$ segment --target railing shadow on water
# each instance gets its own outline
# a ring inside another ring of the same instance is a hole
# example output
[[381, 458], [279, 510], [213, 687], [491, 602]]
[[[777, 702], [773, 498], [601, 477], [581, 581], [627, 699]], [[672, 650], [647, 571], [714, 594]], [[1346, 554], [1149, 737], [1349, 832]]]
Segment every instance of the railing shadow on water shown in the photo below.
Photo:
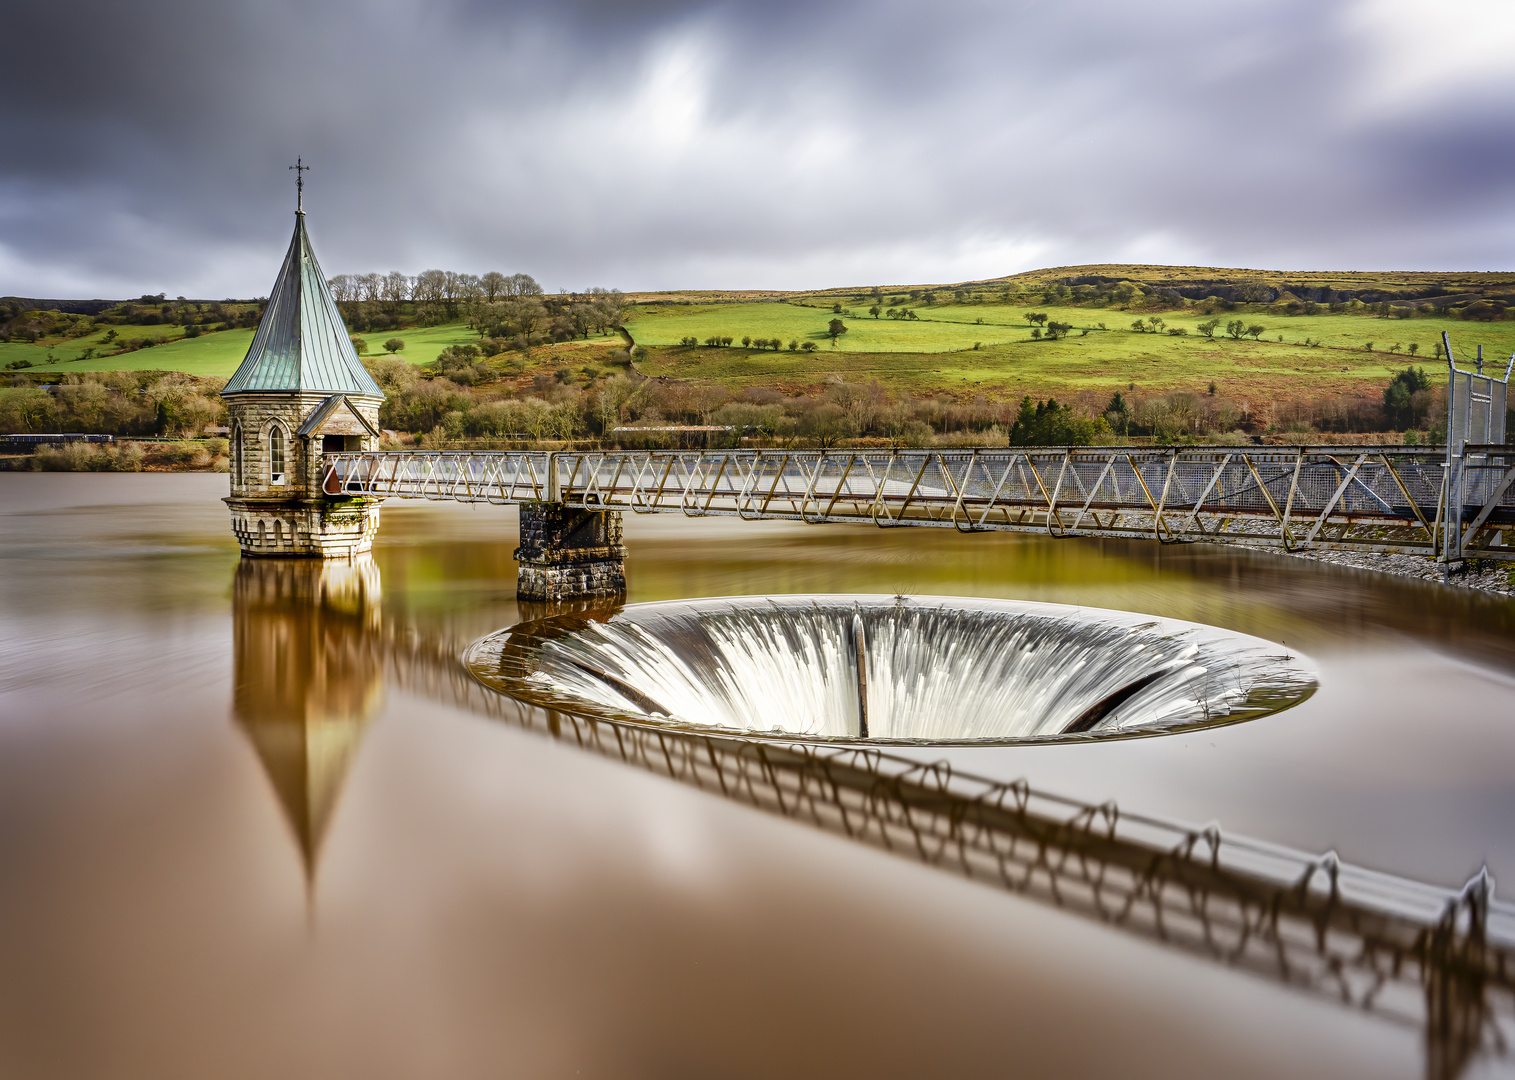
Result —
[[[1024, 781], [1003, 784], [874, 750], [693, 733], [545, 711], [497, 694], [474, 678], [462, 659], [466, 644], [381, 614], [376, 570], [370, 562], [247, 560], [238, 568], [234, 591], [237, 672], [236, 715], [254, 743], [297, 835], [308, 873], [315, 873], [322, 833], [383, 684], [518, 727], [746, 805], [1003, 890], [1424, 1032], [1427, 1076], [1452, 1079], [1480, 1058], [1509, 1063], [1515, 1038], [1515, 907], [1493, 901], [1493, 882], [1483, 874], [1457, 892], [1354, 867], [1332, 854], [1314, 856], [1209, 828], [1196, 828], [1039, 791]], [[589, 602], [575, 606], [587, 618], [606, 618], [614, 611]], [[531, 619], [566, 610], [545, 605], [521, 614]], [[342, 751], [314, 753], [316, 742]]]

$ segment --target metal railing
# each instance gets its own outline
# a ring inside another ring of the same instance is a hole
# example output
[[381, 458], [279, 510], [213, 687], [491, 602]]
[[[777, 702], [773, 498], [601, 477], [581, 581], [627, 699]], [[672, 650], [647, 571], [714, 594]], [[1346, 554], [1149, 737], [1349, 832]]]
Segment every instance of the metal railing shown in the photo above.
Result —
[[399, 452], [328, 455], [322, 484], [326, 495], [418, 498], [505, 504], [544, 500], [591, 509], [898, 526], [950, 527], [963, 531], [1043, 532], [1055, 536], [1134, 537], [1170, 542], [1202, 541], [1291, 550], [1323, 548], [1515, 560], [1505, 535], [1515, 524], [1515, 447], [1465, 446], [1451, 492], [1445, 447], [1039, 447], [967, 450], [827, 451], [785, 450], [539, 452]]

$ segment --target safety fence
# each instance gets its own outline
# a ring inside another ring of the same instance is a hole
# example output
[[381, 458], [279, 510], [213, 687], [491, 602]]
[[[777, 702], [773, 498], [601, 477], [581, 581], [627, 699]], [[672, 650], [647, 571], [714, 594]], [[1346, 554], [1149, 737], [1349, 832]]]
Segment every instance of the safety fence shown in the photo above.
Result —
[[394, 452], [326, 455], [323, 488], [328, 496], [398, 497], [507, 504], [544, 500], [588, 509], [769, 519], [1045, 533], [1058, 537], [1091, 536], [1225, 543], [1294, 551], [1317, 548], [1413, 553], [1446, 558], [1515, 559], [1506, 534], [1515, 527], [1515, 447], [1466, 445], [1450, 465], [1446, 447], [1041, 447], [963, 450], [842, 450]]

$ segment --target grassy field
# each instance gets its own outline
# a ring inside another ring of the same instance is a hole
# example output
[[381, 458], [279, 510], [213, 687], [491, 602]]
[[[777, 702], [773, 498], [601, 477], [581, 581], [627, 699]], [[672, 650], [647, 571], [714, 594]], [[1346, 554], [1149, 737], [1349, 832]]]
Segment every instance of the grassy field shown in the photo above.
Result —
[[[1214, 381], [1222, 393], [1297, 395], [1312, 387], [1326, 393], [1377, 392], [1393, 373], [1413, 363], [1439, 371], [1433, 350], [1443, 329], [1450, 331], [1460, 356], [1471, 357], [1479, 344], [1501, 367], [1515, 346], [1515, 324], [1428, 318], [1401, 320], [1348, 315], [1282, 316], [1247, 314], [1224, 316], [1267, 327], [1260, 340], [1203, 337], [1196, 329], [1206, 316], [1165, 312], [1166, 327], [1186, 327], [1188, 336], [1132, 332], [1132, 314], [1104, 309], [975, 305], [924, 308], [921, 321], [904, 323], [842, 316], [850, 328], [834, 349], [823, 331], [832, 311], [785, 304], [747, 304], [666, 309], [640, 318], [630, 327], [638, 342], [653, 346], [638, 367], [649, 375], [797, 388], [817, 384], [833, 373], [852, 381], [876, 379], [888, 386], [919, 392], [938, 390], [1013, 396], [1136, 388], [1143, 390], [1204, 390]], [[815, 353], [727, 348], [666, 346], [687, 334], [702, 338], [714, 333], [818, 340], [820, 347]], [[1033, 310], [1076, 328], [1059, 341], [1034, 340], [1024, 315]], [[1406, 347], [1417, 343], [1421, 355], [1411, 358]]]
[[30, 360], [33, 372], [69, 372], [111, 370], [176, 370], [203, 376], [228, 376], [246, 353], [254, 333], [252, 329], [229, 330], [203, 334], [196, 338], [182, 338], [182, 328], [171, 326], [125, 326], [116, 328], [121, 338], [155, 338], [164, 344], [114, 355], [96, 355], [89, 359], [79, 359], [91, 347], [99, 354], [117, 347], [104, 341], [105, 329], [84, 337], [59, 341], [42, 341], [35, 344], [0, 342], [0, 367], [20, 359]]
[[[1210, 316], [1180, 311], [1161, 313], [1166, 328], [1186, 328], [1186, 336], [1131, 331], [1138, 314], [1109, 307], [1057, 307], [983, 303], [919, 305], [917, 320], [873, 319], [862, 304], [844, 300], [846, 332], [834, 347], [826, 333], [832, 306], [822, 300], [751, 302], [687, 303], [644, 306], [629, 327], [641, 347], [637, 367], [646, 375], [724, 383], [733, 387], [764, 385], [794, 391], [817, 386], [834, 374], [852, 381], [877, 380], [894, 390], [1003, 397], [1104, 393], [1134, 387], [1142, 391], [1206, 390], [1212, 381], [1226, 395], [1377, 394], [1393, 373], [1415, 363], [1438, 376], [1445, 369], [1433, 354], [1442, 330], [1449, 330], [1460, 356], [1470, 360], [1479, 344], [1498, 368], [1515, 348], [1515, 322], [1469, 322], [1446, 317], [1388, 318], [1349, 314], [1293, 316], [1243, 312]], [[243, 357], [254, 331], [230, 329], [118, 355], [77, 359], [86, 349], [109, 350], [100, 333], [79, 339], [28, 344], [0, 343], [0, 366], [23, 356], [33, 361], [32, 372], [163, 369], [228, 377]], [[437, 326], [366, 334], [371, 355], [381, 354], [383, 340], [396, 335], [407, 343], [401, 356], [415, 364], [429, 363], [448, 345], [478, 342], [477, 335], [461, 322]], [[616, 337], [536, 348], [519, 383], [528, 384], [533, 373], [596, 362], [621, 344]], [[1202, 337], [1197, 327], [1209, 317], [1265, 326], [1260, 340]], [[1034, 311], [1075, 327], [1062, 341], [1033, 340], [1027, 314]], [[178, 338], [175, 327], [120, 327], [120, 336]], [[681, 337], [733, 336], [733, 347], [679, 346]], [[779, 352], [740, 347], [743, 336], [783, 339]], [[789, 351], [789, 340], [815, 342], [814, 352]]]
[[[175, 370], [197, 375], [229, 377], [244, 357], [256, 331], [250, 329], [224, 330], [189, 338], [182, 337], [182, 328], [170, 326], [128, 326], [116, 328], [122, 338], [155, 338], [165, 343], [153, 347], [112, 355], [100, 355], [115, 347], [103, 341], [106, 329], [78, 339], [44, 341], [34, 344], [0, 342], [0, 366], [25, 358], [33, 363], [30, 373], [117, 370]], [[396, 336], [407, 342], [403, 357], [418, 365], [431, 362], [448, 345], [478, 342], [478, 336], [462, 322], [439, 326], [365, 335], [371, 355], [383, 354], [383, 341]], [[79, 359], [91, 347], [98, 353], [88, 360]]]
[[[743, 336], [788, 340], [811, 341], [830, 352], [832, 348], [827, 329], [830, 320], [837, 317], [829, 307], [807, 307], [786, 302], [724, 305], [701, 305], [651, 310], [635, 319], [628, 327], [640, 346], [674, 345], [689, 334], [701, 340], [716, 334], [732, 336], [739, 342]], [[849, 330], [838, 339], [838, 350], [853, 352], [935, 352], [971, 349], [975, 342], [1000, 343], [1028, 336], [1029, 324], [1010, 325], [1011, 309], [1000, 309], [997, 316], [1005, 325], [975, 327], [972, 321], [928, 321], [927, 313], [921, 312], [919, 321], [868, 317], [863, 309], [852, 308], [862, 317], [840, 315]]]
[[478, 344], [480, 336], [463, 323], [459, 322], [429, 327], [412, 327], [397, 331], [378, 331], [356, 336], [369, 344], [368, 356], [372, 357], [384, 354], [383, 342], [396, 337], [405, 342], [405, 347], [398, 355], [416, 365], [431, 363], [445, 349], [453, 345]]
[[1250, 341], [1206, 343], [1148, 339], [1146, 343], [1092, 338], [993, 347], [954, 353], [868, 353], [825, 350], [817, 353], [762, 353], [737, 349], [656, 349], [637, 363], [645, 374], [680, 379], [704, 379], [734, 386], [767, 385], [791, 391], [818, 385], [834, 373], [849, 381], [879, 381], [888, 387], [917, 393], [984, 394], [1000, 397], [1063, 395], [1083, 390], [1204, 391], [1212, 381], [1222, 394], [1269, 393], [1292, 396], [1306, 390], [1375, 393], [1406, 361], [1384, 355], [1283, 347]]
[[[971, 349], [974, 344], [1033, 344], [1027, 314], [1034, 311], [1074, 326], [1071, 337], [1089, 344], [1095, 336], [1122, 349], [1136, 343], [1159, 349], [1199, 344], [1199, 324], [1218, 317], [1222, 326], [1232, 319], [1265, 326], [1265, 342], [1303, 345], [1306, 339], [1333, 348], [1361, 349], [1370, 340], [1377, 351], [1388, 351], [1393, 344], [1418, 344], [1422, 353], [1430, 354], [1443, 329], [1453, 333], [1455, 347], [1473, 350], [1479, 344], [1506, 357], [1515, 349], [1515, 323], [1482, 323], [1443, 318], [1396, 319], [1357, 315], [1292, 316], [1248, 313], [1205, 315], [1183, 312], [1161, 312], [1166, 328], [1184, 328], [1194, 340], [1130, 332], [1136, 313], [1107, 309], [987, 304], [914, 306], [918, 320], [874, 319], [862, 304], [845, 304], [842, 319], [849, 329], [838, 341], [839, 352], [939, 352]], [[713, 334], [807, 340], [832, 350], [826, 326], [835, 315], [830, 306], [803, 306], [792, 303], [721, 304], [651, 309], [629, 325], [639, 345], [672, 345], [689, 334], [702, 340]]]

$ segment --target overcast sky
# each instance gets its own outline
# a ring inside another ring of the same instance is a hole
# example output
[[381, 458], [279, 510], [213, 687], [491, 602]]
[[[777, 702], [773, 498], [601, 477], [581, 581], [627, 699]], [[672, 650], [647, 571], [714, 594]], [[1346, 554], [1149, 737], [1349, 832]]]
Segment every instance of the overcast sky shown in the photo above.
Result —
[[305, 210], [327, 273], [430, 269], [528, 271], [548, 289], [780, 288], [960, 281], [1055, 265], [1117, 261], [1298, 269], [1510, 269], [1515, 239], [1515, 6], [1508, 0], [1057, 0], [704, 3], [679, 0], [563, 0], [550, 4], [451, 0], [7, 0], [0, 82], [7, 146], [0, 158], [0, 295], [113, 298], [155, 292], [206, 298], [267, 294], [292, 225], [295, 155], [309, 161]]

